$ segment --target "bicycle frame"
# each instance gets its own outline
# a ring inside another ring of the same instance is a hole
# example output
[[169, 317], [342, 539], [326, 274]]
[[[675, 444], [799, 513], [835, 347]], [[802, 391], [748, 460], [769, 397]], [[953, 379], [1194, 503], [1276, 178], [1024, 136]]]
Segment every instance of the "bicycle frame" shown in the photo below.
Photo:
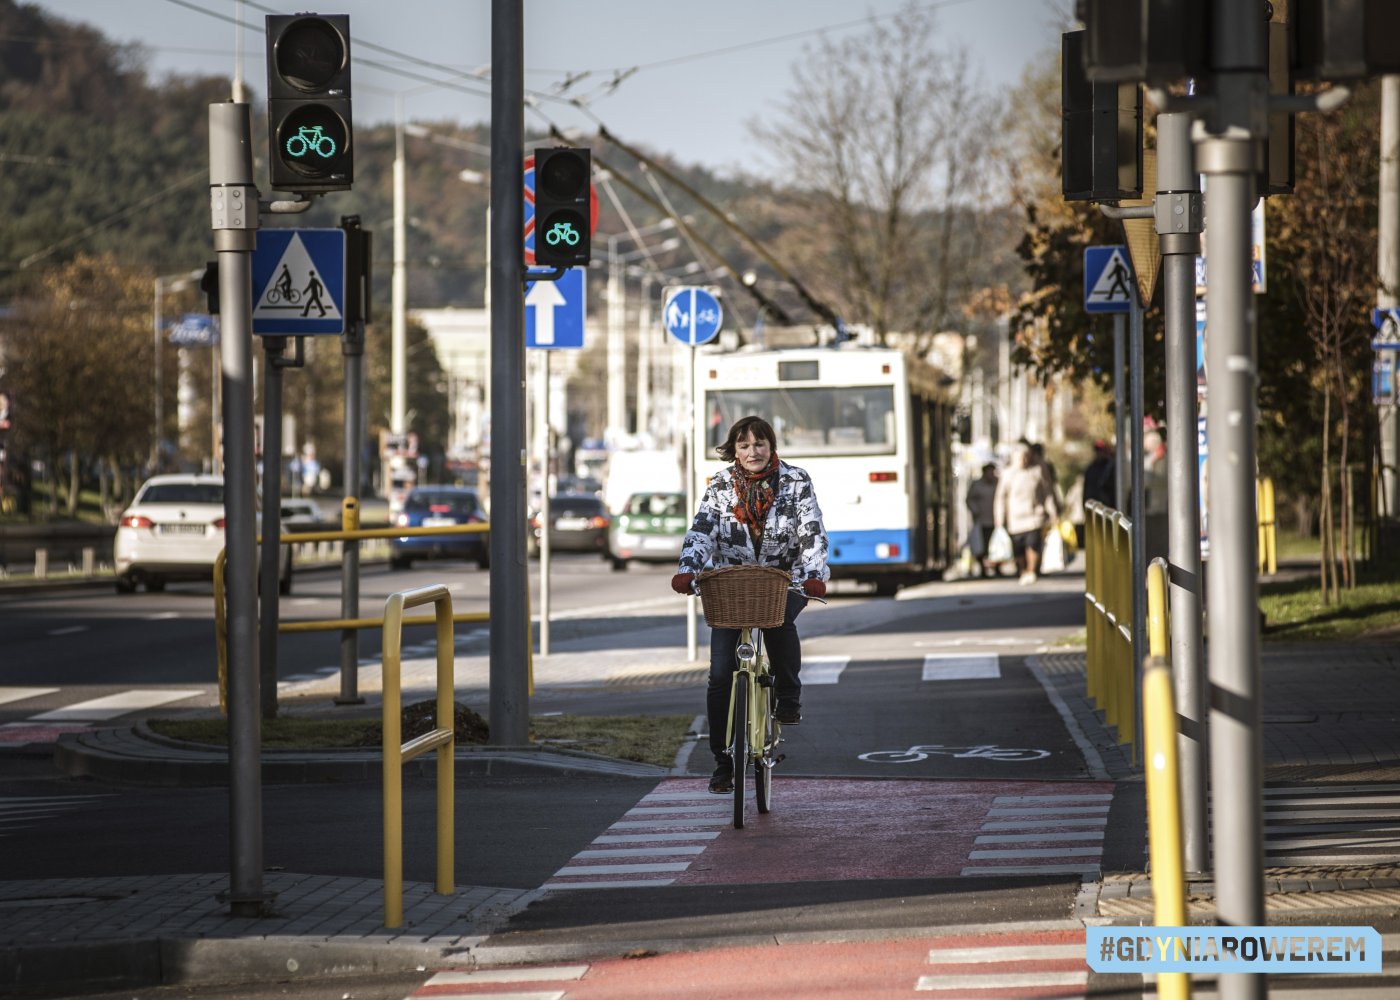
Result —
[[735, 738], [733, 719], [736, 690], [741, 683], [747, 685], [749, 710], [747, 714], [748, 736], [745, 742], [748, 749], [746, 761], [734, 760], [734, 768], [747, 767], [749, 763], [761, 760], [771, 748], [766, 745], [765, 721], [770, 712], [772, 678], [767, 655], [763, 652], [761, 629], [743, 628], [740, 633], [736, 654], [739, 664], [733, 676], [727, 713], [726, 746], [733, 750]]

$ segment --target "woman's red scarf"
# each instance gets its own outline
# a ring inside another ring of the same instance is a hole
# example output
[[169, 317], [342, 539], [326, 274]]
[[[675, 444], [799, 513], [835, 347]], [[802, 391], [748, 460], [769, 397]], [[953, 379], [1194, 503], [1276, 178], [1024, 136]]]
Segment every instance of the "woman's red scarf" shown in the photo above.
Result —
[[767, 514], [772, 504], [776, 490], [779, 461], [777, 454], [773, 453], [768, 466], [756, 473], [748, 473], [737, 461], [733, 467], [737, 503], [733, 511], [736, 521], [746, 526], [756, 545], [761, 544]]

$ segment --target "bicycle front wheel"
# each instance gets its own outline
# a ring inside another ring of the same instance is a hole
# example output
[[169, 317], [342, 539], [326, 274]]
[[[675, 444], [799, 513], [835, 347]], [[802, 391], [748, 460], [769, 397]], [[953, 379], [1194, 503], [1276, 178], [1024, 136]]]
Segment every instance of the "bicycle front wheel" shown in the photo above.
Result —
[[744, 825], [744, 797], [745, 781], [749, 760], [749, 688], [747, 674], [736, 672], [733, 679], [734, 687], [732, 730], [734, 735], [732, 748], [733, 772], [733, 828], [742, 829]]
[[771, 794], [772, 772], [778, 739], [778, 727], [772, 711], [772, 698], [769, 689], [759, 687], [755, 709], [761, 720], [762, 742], [755, 757], [754, 765], [756, 806], [760, 814], [767, 814], [771, 808]]

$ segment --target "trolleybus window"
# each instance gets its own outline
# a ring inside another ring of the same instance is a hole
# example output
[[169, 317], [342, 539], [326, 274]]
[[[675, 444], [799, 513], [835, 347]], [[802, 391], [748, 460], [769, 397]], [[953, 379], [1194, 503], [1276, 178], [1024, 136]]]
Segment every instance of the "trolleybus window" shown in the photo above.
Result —
[[894, 389], [889, 386], [816, 388], [739, 389], [708, 392], [706, 410], [709, 416], [709, 444], [712, 449], [722, 444], [730, 426], [740, 418], [751, 413], [767, 417], [775, 429], [779, 454], [786, 456], [856, 454], [894, 454], [895, 447]]

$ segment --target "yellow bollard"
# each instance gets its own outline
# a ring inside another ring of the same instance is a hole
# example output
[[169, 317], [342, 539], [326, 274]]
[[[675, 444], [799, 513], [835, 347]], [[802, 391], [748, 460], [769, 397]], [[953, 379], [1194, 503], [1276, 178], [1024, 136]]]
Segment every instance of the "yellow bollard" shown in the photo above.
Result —
[[[1159, 927], [1185, 927], [1187, 922], [1178, 776], [1176, 716], [1170, 668], [1163, 660], [1153, 657], [1146, 666], [1143, 677], [1143, 709], [1149, 832], [1149, 849], [1155, 925]], [[1156, 976], [1157, 996], [1169, 1000], [1188, 1000], [1192, 993], [1188, 973], [1161, 973]]]

